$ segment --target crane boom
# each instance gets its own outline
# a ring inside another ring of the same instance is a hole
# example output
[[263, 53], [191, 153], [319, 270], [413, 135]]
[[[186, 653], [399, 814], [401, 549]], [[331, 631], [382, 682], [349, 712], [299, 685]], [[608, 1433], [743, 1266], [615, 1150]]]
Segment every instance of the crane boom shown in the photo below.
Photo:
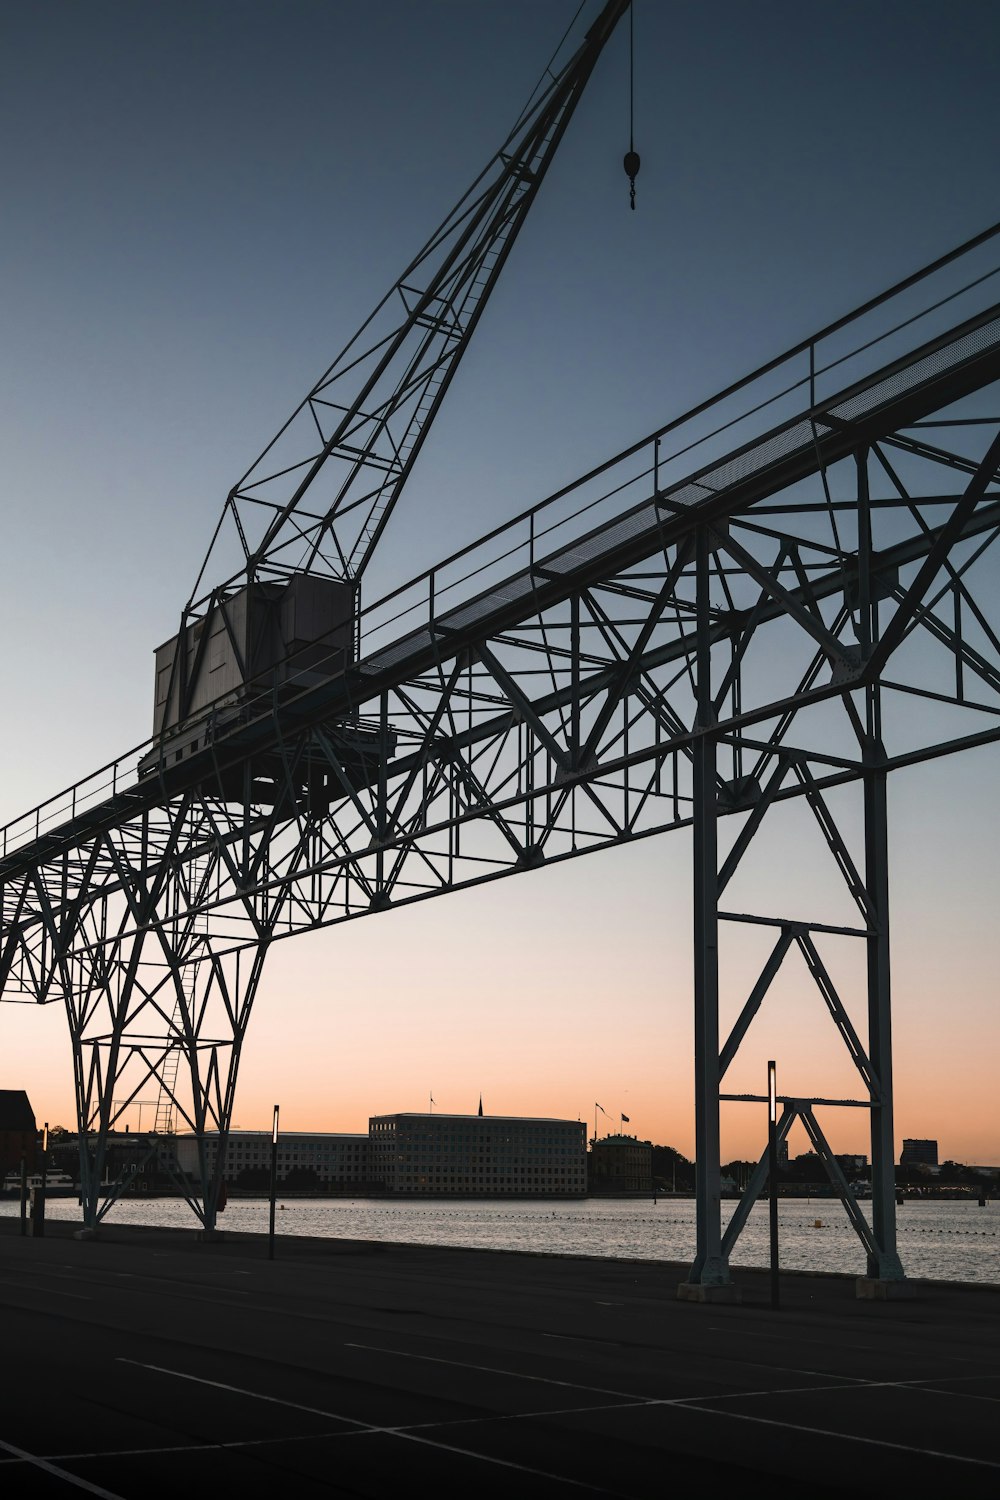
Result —
[[[243, 477], [230, 491], [176, 636], [157, 649], [153, 734], [170, 743], [173, 760], [201, 741], [191, 721], [265, 690], [289, 691], [342, 672], [353, 656], [359, 584], [591, 73], [630, 0], [606, 0], [599, 15], [566, 65], [557, 68], [558, 50], [501, 147]], [[199, 594], [220, 556], [233, 572], [207, 593]]]
[[577, 51], [556, 74], [547, 69], [541, 85], [494, 156], [229, 495], [194, 592], [198, 594], [214, 551], [222, 546], [224, 532], [234, 530], [243, 559], [240, 582], [280, 581], [302, 570], [357, 583], [367, 567], [459, 363], [603, 47], [626, 10], [630, 0], [607, 0]]

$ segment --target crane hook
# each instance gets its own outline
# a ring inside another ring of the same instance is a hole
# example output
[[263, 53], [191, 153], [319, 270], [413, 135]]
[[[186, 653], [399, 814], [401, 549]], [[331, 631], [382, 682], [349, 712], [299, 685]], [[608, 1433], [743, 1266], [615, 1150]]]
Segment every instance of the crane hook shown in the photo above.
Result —
[[623, 161], [624, 170], [629, 179], [630, 187], [630, 208], [635, 211], [635, 179], [640, 168], [641, 162], [639, 154], [631, 148], [625, 155]]

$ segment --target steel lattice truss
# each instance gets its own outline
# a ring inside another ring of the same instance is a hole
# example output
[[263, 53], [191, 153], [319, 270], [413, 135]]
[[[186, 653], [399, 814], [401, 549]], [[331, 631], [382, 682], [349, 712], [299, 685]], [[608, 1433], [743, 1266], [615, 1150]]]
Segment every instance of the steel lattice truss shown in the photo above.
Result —
[[[220, 520], [182, 620], [182, 628], [241, 578], [283, 578], [308, 570], [344, 580], [359, 580], [369, 561], [602, 50], [626, 10], [630, 0], [607, 0], [577, 50], [561, 65], [555, 54], [504, 143], [227, 497]], [[228, 568], [238, 559], [238, 572], [204, 601], [197, 598], [212, 564]]]
[[[818, 342], [804, 346], [809, 374], [751, 407], [752, 437], [729, 418], [703, 435], [661, 433], [620, 457], [570, 493], [578, 507], [568, 527], [543, 507], [491, 538], [492, 572], [472, 558], [463, 593], [435, 571], [364, 618], [362, 657], [337, 682], [206, 724], [200, 752], [137, 780], [121, 765], [97, 799], [75, 787], [49, 828], [41, 812], [10, 834], [1, 868], [4, 926], [0, 978], [6, 997], [65, 1003], [73, 1037], [81, 1130], [95, 1133], [84, 1213], [95, 1223], [106, 1132], [152, 1078], [168, 1101], [172, 1124], [228, 1132], [242, 1040], [271, 942], [678, 828], [694, 830], [698, 1237], [694, 1282], [725, 1282], [729, 1253], [763, 1179], [763, 1163], [725, 1237], [719, 1211], [719, 1099], [727, 1069], [786, 958], [799, 957], [858, 1074], [852, 1100], [786, 1099], [782, 1131], [801, 1118], [860, 1234], [872, 1276], [899, 1277], [894, 1223], [886, 786], [890, 770], [1000, 738], [1000, 400], [1000, 309], [988, 307], [883, 363], [830, 362], [856, 377], [819, 400]], [[792, 802], [817, 830], [852, 910], [798, 916], [725, 900], [750, 847], [768, 836], [776, 809]], [[874, 1198], [871, 1228], [854, 1202], [814, 1111], [825, 1103], [871, 1111]], [[746, 922], [773, 929], [773, 947], [728, 1036], [720, 1035], [719, 934]], [[844, 942], [862, 946], [864, 992], [841, 994], [829, 951]], [[207, 1176], [196, 1210], [211, 1227], [220, 1182]]]

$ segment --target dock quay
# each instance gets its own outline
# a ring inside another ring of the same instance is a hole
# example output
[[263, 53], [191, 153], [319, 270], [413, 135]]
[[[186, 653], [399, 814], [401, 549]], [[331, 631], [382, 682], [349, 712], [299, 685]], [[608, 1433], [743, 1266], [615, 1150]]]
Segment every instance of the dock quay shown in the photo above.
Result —
[[90, 1242], [73, 1238], [73, 1223], [51, 1220], [43, 1238], [22, 1237], [14, 1219], [0, 1221], [0, 1293], [5, 1355], [0, 1481], [5, 1497], [95, 1495], [118, 1498], [275, 1492], [295, 1496], [388, 1496], [405, 1484], [418, 1494], [533, 1497], [584, 1494], [637, 1497], [729, 1488], [744, 1495], [883, 1493], [890, 1482], [904, 1492], [996, 1496], [1000, 1491], [1000, 1441], [995, 1417], [1000, 1401], [1000, 1288], [919, 1282], [909, 1301], [858, 1300], [853, 1278], [786, 1273], [780, 1312], [770, 1309], [767, 1272], [738, 1270], [739, 1304], [696, 1304], [676, 1298], [686, 1268], [667, 1264], [279, 1236], [270, 1261], [266, 1236], [233, 1233], [207, 1244], [186, 1231], [110, 1226]]

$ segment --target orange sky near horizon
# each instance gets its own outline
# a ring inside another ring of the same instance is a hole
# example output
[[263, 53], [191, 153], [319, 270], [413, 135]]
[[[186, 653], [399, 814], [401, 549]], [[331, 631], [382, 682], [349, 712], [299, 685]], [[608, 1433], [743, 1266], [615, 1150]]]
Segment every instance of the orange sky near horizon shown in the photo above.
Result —
[[[363, 1131], [372, 1113], [427, 1109], [430, 1092], [442, 1113], [475, 1112], [481, 1092], [486, 1113], [581, 1118], [604, 1132], [628, 1114], [628, 1131], [694, 1156], [689, 838], [685, 831], [432, 901], [275, 944], [248, 1031], [233, 1123], [243, 1129], [268, 1128], [275, 1101], [285, 1129]], [[896, 775], [893, 784], [893, 972], [897, 1157], [904, 1136], [936, 1138], [942, 1159], [1000, 1163], [1000, 1126], [994, 1090], [996, 972], [1000, 955], [993, 856], [999, 837], [994, 756], [972, 752], [962, 762], [964, 818], [948, 803], [955, 767], [946, 761]], [[762, 1092], [768, 1057], [777, 1059], [780, 1092], [857, 1098], [860, 1081], [801, 962], [790, 954], [724, 1082], [728, 1092]], [[39, 1122], [73, 1124], [70, 1050], [60, 1007], [3, 1006], [0, 1010], [0, 1086], [27, 1088]], [[760, 871], [748, 869], [748, 893], [767, 900], [731, 902], [733, 909], [776, 909], [805, 881], [823, 896], [822, 860], [783, 833], [784, 861], [762, 845]], [[722, 947], [723, 1036], [754, 979], [773, 938], [767, 930], [727, 925]], [[865, 1031], [861, 945], [833, 937], [821, 949], [863, 1039]], [[723, 1106], [723, 1159], [757, 1157], [766, 1141], [763, 1107], [728, 1103]], [[835, 1151], [868, 1152], [867, 1119], [862, 1110], [827, 1109], [819, 1117]], [[790, 1139], [792, 1155], [809, 1148], [800, 1126]], [[150, 1126], [155, 1091], [147, 1086], [142, 1121]], [[826, 904], [816, 920], [839, 919]]]

